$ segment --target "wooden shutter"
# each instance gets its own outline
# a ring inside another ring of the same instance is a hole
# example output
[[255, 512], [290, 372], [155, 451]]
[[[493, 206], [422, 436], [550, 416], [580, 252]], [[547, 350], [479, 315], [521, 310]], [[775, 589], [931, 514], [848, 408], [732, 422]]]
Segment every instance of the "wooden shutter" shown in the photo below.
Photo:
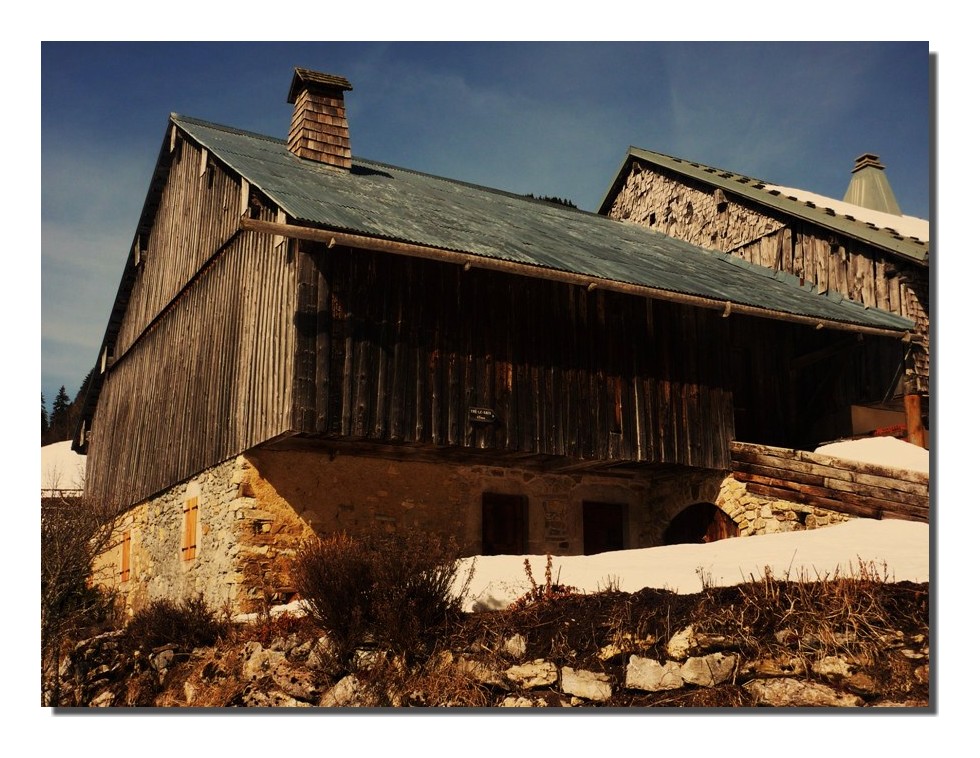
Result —
[[183, 510], [184, 520], [183, 519], [184, 526], [182, 543], [181, 548], [181, 556], [183, 560], [193, 560], [196, 556], [196, 544], [198, 509], [198, 497], [191, 497], [185, 501]]

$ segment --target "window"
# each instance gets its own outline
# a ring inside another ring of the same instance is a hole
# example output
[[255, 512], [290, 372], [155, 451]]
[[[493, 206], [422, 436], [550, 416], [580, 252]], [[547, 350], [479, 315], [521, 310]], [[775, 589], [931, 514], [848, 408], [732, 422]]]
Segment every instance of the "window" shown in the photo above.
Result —
[[188, 561], [196, 558], [197, 538], [198, 504], [197, 496], [188, 498], [184, 503], [183, 514], [183, 536], [181, 546], [181, 556], [182, 560]]
[[127, 530], [123, 533], [122, 540], [122, 546], [120, 579], [121, 583], [129, 580], [130, 576], [131, 550], [131, 532]]

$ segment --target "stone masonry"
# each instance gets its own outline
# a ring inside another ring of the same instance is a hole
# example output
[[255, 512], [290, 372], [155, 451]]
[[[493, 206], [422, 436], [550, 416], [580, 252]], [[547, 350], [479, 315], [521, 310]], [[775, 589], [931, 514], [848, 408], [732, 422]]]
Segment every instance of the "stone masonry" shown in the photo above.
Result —
[[[116, 546], [105, 555], [97, 573], [98, 580], [116, 589], [129, 613], [154, 600], [202, 597], [211, 607], [237, 612], [258, 612], [293, 598], [289, 565], [304, 541], [316, 534], [417, 529], [451, 535], [466, 555], [480, 554], [483, 492], [521, 495], [527, 498], [527, 546], [530, 554], [574, 555], [583, 552], [583, 502], [593, 500], [623, 504], [625, 548], [660, 546], [670, 521], [694, 503], [712, 503], [733, 520], [740, 536], [817, 528], [846, 520], [847, 516], [822, 509], [752, 495], [735, 479], [720, 472], [696, 470], [656, 480], [644, 475], [606, 476], [590, 473], [552, 473], [513, 467], [442, 464], [315, 452], [254, 450], [223, 463], [129, 510], [120, 521]], [[185, 508], [193, 497], [198, 505], [194, 554], [191, 559], [181, 550], [187, 531]], [[129, 537], [130, 572], [123, 580], [123, 533]]]

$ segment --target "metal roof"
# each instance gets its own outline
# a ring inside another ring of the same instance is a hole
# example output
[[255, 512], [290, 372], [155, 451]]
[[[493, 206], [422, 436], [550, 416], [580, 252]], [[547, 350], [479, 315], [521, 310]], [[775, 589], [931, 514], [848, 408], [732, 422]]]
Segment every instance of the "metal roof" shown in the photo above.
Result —
[[288, 151], [284, 141], [175, 115], [172, 121], [192, 139], [264, 193], [300, 224], [518, 263], [546, 270], [565, 272], [791, 314], [873, 328], [901, 331], [913, 329], [912, 321], [843, 299], [834, 293], [816, 294], [811, 283], [800, 284], [798, 278], [677, 240], [640, 226], [550, 203], [357, 158], [350, 172], [299, 158]]
[[773, 185], [762, 180], [636, 147], [631, 147], [616, 177], [611, 184], [599, 209], [599, 213], [606, 213], [614, 200], [616, 192], [635, 160], [640, 160], [724, 190], [727, 195], [742, 197], [803, 220], [872, 245], [906, 259], [922, 264], [928, 264], [929, 242], [901, 235], [896, 229], [881, 225], [882, 221], [876, 217], [876, 222], [866, 221], [853, 214], [839, 213], [833, 208], [834, 200], [823, 204], [785, 194]]

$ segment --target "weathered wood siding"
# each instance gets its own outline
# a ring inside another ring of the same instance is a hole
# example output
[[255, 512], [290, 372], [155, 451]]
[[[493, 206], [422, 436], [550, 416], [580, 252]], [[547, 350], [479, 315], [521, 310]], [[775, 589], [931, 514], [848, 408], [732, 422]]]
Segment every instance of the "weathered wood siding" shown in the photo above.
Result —
[[734, 197], [717, 198], [712, 187], [636, 163], [629, 173], [609, 212], [609, 216], [649, 226], [673, 237], [732, 254], [775, 270], [787, 271], [814, 283], [818, 292], [834, 291], [863, 304], [899, 314], [914, 321], [917, 332], [925, 337], [925, 342], [912, 350], [909, 364], [911, 389], [928, 392], [929, 370], [929, 322], [928, 271], [864, 243], [799, 220], [781, 217], [774, 211]]
[[[776, 444], [796, 442], [824, 418], [856, 401], [881, 397], [892, 375], [866, 376], [857, 355], [882, 345], [894, 352], [888, 369], [893, 373], [901, 358], [893, 340], [862, 339], [779, 322], [742, 317], [722, 318], [717, 312], [557, 283], [377, 253], [307, 244], [300, 268], [301, 288], [294, 425], [298, 431], [337, 438], [495, 450], [504, 453], [557, 455], [581, 460], [659, 462], [719, 469], [728, 467], [728, 444], [735, 437]], [[472, 423], [469, 408], [492, 409], [496, 424]], [[831, 382], [811, 368], [825, 359], [832, 363]]]
[[[564, 456], [588, 460], [661, 461], [724, 469], [733, 425], [731, 395], [726, 376], [724, 323], [716, 313], [546, 281], [364, 251], [308, 245], [312, 252], [301, 299], [307, 313], [298, 346], [296, 428], [304, 432], [348, 438]], [[469, 408], [491, 408], [499, 421], [495, 424], [471, 423]]]
[[[289, 429], [295, 347], [296, 271], [294, 251], [268, 236], [236, 233], [241, 205], [240, 183], [216, 165], [210, 168], [198, 149], [185, 142], [175, 155], [114, 351], [115, 361], [108, 367], [92, 424], [88, 460], [87, 489], [90, 494], [119, 504], [133, 503]], [[256, 208], [256, 213], [270, 221], [276, 217], [274, 208]]]

